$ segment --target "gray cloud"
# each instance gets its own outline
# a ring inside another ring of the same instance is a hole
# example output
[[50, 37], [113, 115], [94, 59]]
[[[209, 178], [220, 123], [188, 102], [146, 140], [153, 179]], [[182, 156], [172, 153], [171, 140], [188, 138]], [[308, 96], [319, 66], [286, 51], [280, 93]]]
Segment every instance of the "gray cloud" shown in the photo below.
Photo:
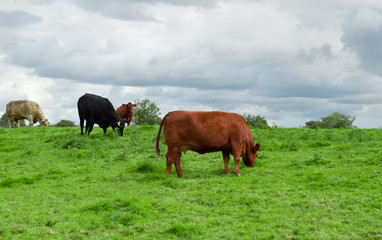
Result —
[[42, 21], [42, 19], [40, 16], [36, 16], [23, 11], [1, 11], [0, 9], [0, 27], [5, 27], [10, 28], [23, 26], [32, 24], [37, 23]]
[[44, 6], [51, 4], [56, 0], [30, 0], [27, 2], [34, 4]]
[[87, 10], [96, 12], [106, 17], [122, 20], [149, 21], [160, 21], [150, 14], [146, 7], [149, 4], [166, 4], [182, 6], [188, 6], [209, 7], [214, 6], [215, 0], [204, 0], [206, 1], [199, 0], [195, 1], [181, 0], [148, 0], [138, 1], [132, 0], [128, 1], [124, 0], [112, 0], [108, 1], [98, 0], [89, 1], [85, 0], [75, 0], [76, 3], [82, 8]]
[[141, 2], [157, 4], [166, 4], [182, 6], [191, 6], [210, 7], [215, 6], [215, 3], [219, 1], [217, 0], [196, 0], [192, 1], [186, 0], [145, 0], [141, 1], [138, 2]]
[[328, 44], [324, 44], [319, 48], [310, 48], [309, 52], [301, 48], [298, 52], [297, 57], [302, 60], [308, 63], [312, 63], [317, 57], [324, 57], [328, 59], [329, 59], [332, 57], [333, 57], [331, 50], [331, 46]]
[[104, 83], [111, 83], [115, 85], [148, 87], [153, 86], [165, 86], [200, 89], [242, 90], [250, 89], [255, 95], [279, 98], [291, 97], [322, 98], [334, 98], [351, 96], [362, 91], [366, 93], [377, 89], [371, 89], [363, 82], [356, 81], [358, 76], [353, 77], [354, 81], [349, 77], [345, 85], [343, 81], [337, 82], [338, 76], [343, 70], [335, 66], [336, 60], [332, 55], [329, 45], [325, 44], [318, 48], [312, 48], [308, 51], [299, 50], [296, 54], [264, 58], [241, 59], [204, 64], [198, 64], [173, 68], [166, 66], [157, 71], [146, 67], [136, 70], [134, 65], [123, 65], [124, 58], [110, 63], [102, 55], [98, 56], [81, 51], [69, 51], [59, 46], [59, 41], [53, 37], [36, 41], [15, 43], [18, 50], [9, 54], [9, 62], [34, 69], [34, 73], [44, 77], [62, 79], [69, 79], [73, 81], [103, 84]]
[[344, 33], [341, 39], [344, 45], [345, 49], [356, 53], [359, 58], [364, 69], [382, 77], [382, 8], [362, 8], [352, 12], [344, 23]]
[[127, 20], [150, 21], [156, 21], [156, 19], [154, 18], [144, 10], [144, 8], [140, 2], [132, 1], [122, 1], [118, 0], [106, 1], [98, 0], [92, 1], [80, 0], [76, 0], [77, 5], [84, 9], [96, 12], [104, 16], [121, 20]]

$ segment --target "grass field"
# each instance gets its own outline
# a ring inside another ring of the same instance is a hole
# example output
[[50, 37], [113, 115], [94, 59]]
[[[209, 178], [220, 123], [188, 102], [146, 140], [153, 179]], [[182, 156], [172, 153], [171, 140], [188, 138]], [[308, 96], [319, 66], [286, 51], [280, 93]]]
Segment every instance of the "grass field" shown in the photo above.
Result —
[[[178, 179], [174, 167], [170, 177], [165, 174], [165, 154], [168, 149], [161, 138], [161, 159], [157, 161], [154, 148], [158, 126], [128, 126], [122, 138], [109, 129], [105, 137], [101, 129], [95, 128], [90, 136], [80, 136], [80, 128], [28, 127], [13, 129], [0, 129], [0, 239], [382, 239], [382, 129], [339, 129], [335, 130], [287, 129], [278, 128], [261, 130], [251, 129], [256, 140], [262, 145], [254, 168], [248, 168], [240, 162], [241, 177], [224, 174], [221, 152], [202, 155], [190, 152], [182, 156], [181, 163], [185, 177]], [[234, 164], [231, 156], [230, 169], [232, 173]]]

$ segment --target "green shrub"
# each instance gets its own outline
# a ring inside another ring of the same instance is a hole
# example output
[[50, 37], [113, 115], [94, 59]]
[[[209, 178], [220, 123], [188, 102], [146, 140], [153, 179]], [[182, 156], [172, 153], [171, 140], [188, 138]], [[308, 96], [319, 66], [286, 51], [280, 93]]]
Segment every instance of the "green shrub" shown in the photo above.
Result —
[[263, 129], [270, 128], [270, 127], [265, 119], [264, 115], [263, 117], [259, 115], [255, 116], [250, 114], [243, 114], [242, 116], [246, 122], [248, 126], [250, 126], [256, 128]]
[[336, 112], [324, 117], [322, 117], [321, 120], [322, 124], [322, 128], [332, 129], [333, 128], [350, 128], [354, 127], [352, 125], [355, 120], [355, 117], [351, 117], [350, 115], [346, 115], [341, 113]]
[[135, 103], [137, 105], [134, 109], [134, 113], [132, 121], [134, 125], [151, 125], [155, 124], [160, 123], [161, 119], [159, 115], [160, 115], [160, 110], [156, 105], [153, 101], [152, 103], [149, 99], [144, 99], [142, 100], [136, 100]]
[[75, 123], [73, 121], [67, 120], [62, 120], [53, 126], [58, 127], [71, 127], [75, 126]]
[[319, 128], [331, 129], [336, 128], [353, 128], [354, 126], [352, 125], [356, 118], [349, 115], [341, 114], [343, 113], [334, 112], [327, 116], [321, 118], [321, 121], [316, 121], [312, 120], [312, 121], [305, 122], [305, 127], [314, 129]]
[[316, 121], [312, 120], [312, 121], [305, 122], [306, 127], [305, 125], [305, 127], [313, 129], [320, 128], [322, 127], [322, 122], [320, 121]]

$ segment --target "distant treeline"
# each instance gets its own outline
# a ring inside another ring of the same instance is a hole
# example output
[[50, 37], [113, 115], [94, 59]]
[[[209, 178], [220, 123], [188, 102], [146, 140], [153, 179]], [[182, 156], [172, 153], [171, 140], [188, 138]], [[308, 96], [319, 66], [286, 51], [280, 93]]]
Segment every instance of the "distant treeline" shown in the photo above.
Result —
[[[134, 113], [132, 121], [133, 125], [149, 125], [158, 124], [161, 122], [160, 113], [160, 109], [155, 102], [152, 102], [148, 99], [141, 100], [136, 100], [135, 103], [137, 105], [134, 109]], [[352, 125], [356, 118], [342, 113], [334, 112], [327, 116], [321, 118], [321, 120], [313, 120], [306, 122], [304, 127], [313, 129], [320, 128], [330, 129], [337, 128], [351, 128], [355, 127]], [[262, 129], [271, 128], [264, 116], [248, 114], [246, 113], [241, 115], [245, 120], [250, 127]], [[60, 127], [70, 127], [75, 126], [75, 122], [68, 120], [61, 120], [61, 121], [51, 126]], [[6, 113], [4, 113], [0, 120], [0, 127], [8, 127], [8, 117]], [[24, 120], [20, 120], [20, 126], [22, 127], [26, 126]]]

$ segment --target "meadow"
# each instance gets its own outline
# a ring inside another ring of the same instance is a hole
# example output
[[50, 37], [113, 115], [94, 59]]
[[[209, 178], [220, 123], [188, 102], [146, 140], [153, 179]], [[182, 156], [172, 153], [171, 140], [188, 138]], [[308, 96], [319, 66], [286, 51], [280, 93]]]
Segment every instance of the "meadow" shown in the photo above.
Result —
[[[382, 239], [382, 129], [311, 129], [293, 128], [251, 129], [255, 139], [261, 146], [254, 168], [249, 168], [240, 162], [241, 177], [224, 174], [221, 152], [201, 155], [191, 152], [182, 155], [181, 163], [185, 178], [178, 178], [174, 166], [171, 175], [167, 176], [165, 172], [165, 155], [167, 148], [161, 137], [161, 159], [157, 160], [155, 152], [156, 135], [159, 127], [155, 126], [130, 126], [125, 128], [124, 137], [120, 137], [109, 128], [106, 136], [97, 126], [89, 136], [81, 136], [79, 127], [60, 128], [56, 127], [25, 127], [16, 129], [0, 128], [0, 239]], [[233, 174], [234, 163], [231, 156], [230, 169]]]

